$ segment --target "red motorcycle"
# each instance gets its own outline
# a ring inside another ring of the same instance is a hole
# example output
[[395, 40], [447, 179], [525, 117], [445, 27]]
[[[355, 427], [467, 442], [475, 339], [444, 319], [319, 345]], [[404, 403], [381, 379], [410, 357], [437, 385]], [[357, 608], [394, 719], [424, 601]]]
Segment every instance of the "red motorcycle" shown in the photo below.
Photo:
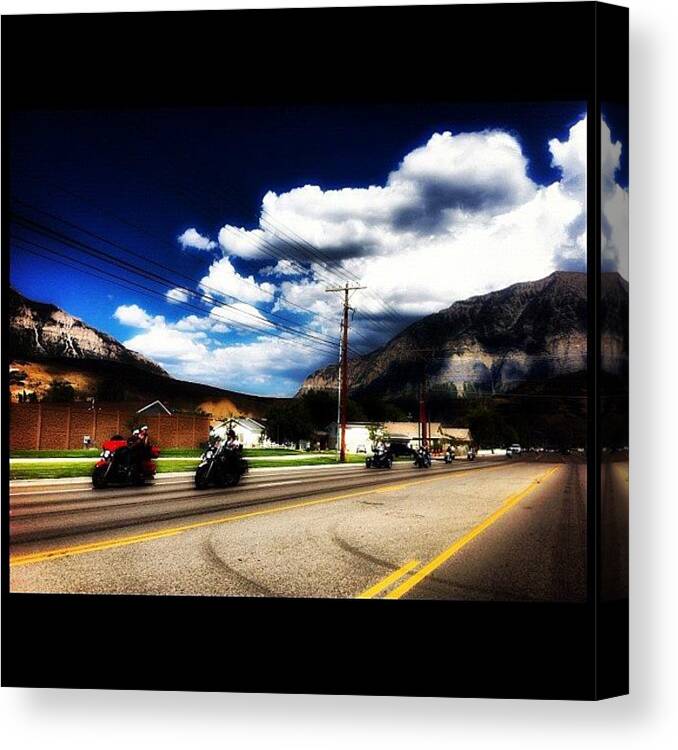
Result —
[[92, 476], [92, 481], [94, 489], [102, 489], [111, 484], [133, 486], [141, 486], [149, 479], [154, 479], [157, 469], [157, 464], [153, 459], [158, 457], [160, 450], [155, 446], [136, 445], [117, 435], [103, 443], [99, 461], [95, 465]]

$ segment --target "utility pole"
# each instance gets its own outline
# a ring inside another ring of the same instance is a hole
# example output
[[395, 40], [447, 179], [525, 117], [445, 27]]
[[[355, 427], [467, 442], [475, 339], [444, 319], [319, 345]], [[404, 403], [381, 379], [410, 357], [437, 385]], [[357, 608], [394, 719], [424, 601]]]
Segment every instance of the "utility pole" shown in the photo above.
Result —
[[340, 438], [339, 461], [343, 463], [346, 461], [346, 433], [348, 390], [348, 345], [349, 311], [349, 292], [366, 289], [362, 286], [349, 286], [348, 281], [344, 287], [328, 288], [325, 292], [342, 292], [344, 295], [342, 324], [341, 328], [340, 345], [339, 388], [338, 411], [338, 427], [341, 431]]

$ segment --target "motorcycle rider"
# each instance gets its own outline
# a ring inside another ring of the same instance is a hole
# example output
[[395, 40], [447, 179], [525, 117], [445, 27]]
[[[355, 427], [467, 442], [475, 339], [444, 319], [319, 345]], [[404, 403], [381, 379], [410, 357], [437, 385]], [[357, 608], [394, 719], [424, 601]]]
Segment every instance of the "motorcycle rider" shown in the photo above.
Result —
[[227, 438], [226, 442], [225, 447], [230, 450], [238, 450], [240, 447], [235, 431], [231, 428], [227, 431]]

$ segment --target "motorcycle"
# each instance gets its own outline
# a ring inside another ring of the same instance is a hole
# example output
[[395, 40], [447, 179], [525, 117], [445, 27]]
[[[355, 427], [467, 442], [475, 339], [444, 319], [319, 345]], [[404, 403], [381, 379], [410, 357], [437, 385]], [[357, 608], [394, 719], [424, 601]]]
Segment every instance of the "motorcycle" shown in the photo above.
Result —
[[455, 460], [456, 456], [453, 449], [449, 446], [447, 450], [445, 453], [444, 457], [444, 461], [446, 464], [450, 464]]
[[427, 448], [421, 447], [415, 452], [414, 466], [418, 468], [425, 468], [427, 469], [431, 467], [432, 463], [431, 455]]
[[110, 484], [141, 486], [145, 484], [146, 480], [154, 478], [157, 470], [157, 464], [153, 459], [157, 458], [160, 452], [158, 448], [154, 446], [147, 447], [130, 445], [127, 440], [115, 435], [111, 440], [104, 441], [100, 457], [93, 470], [92, 477], [92, 484], [95, 489], [104, 489]]
[[377, 449], [372, 456], [368, 456], [365, 461], [366, 468], [379, 468], [392, 469], [393, 457], [390, 451], [385, 449]]
[[225, 443], [221, 442], [209, 446], [203, 453], [194, 478], [196, 489], [205, 489], [211, 485], [218, 487], [228, 487], [237, 485], [242, 477], [249, 469], [247, 461], [241, 455], [242, 446], [230, 447]]
[[469, 449], [467, 453], [466, 457], [468, 461], [472, 461], [476, 458], [476, 454], [475, 450], [471, 449]]

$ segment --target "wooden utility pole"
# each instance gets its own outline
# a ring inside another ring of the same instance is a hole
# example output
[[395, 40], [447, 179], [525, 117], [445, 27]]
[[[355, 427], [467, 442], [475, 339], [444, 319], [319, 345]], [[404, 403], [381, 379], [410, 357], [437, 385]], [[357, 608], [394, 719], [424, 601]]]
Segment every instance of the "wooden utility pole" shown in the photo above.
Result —
[[348, 340], [349, 318], [349, 292], [365, 289], [367, 287], [357, 286], [349, 286], [348, 281], [344, 287], [328, 288], [326, 292], [344, 292], [342, 323], [340, 341], [339, 391], [338, 410], [338, 427], [340, 431], [340, 438], [339, 461], [343, 463], [346, 461], [346, 435], [348, 388]]

